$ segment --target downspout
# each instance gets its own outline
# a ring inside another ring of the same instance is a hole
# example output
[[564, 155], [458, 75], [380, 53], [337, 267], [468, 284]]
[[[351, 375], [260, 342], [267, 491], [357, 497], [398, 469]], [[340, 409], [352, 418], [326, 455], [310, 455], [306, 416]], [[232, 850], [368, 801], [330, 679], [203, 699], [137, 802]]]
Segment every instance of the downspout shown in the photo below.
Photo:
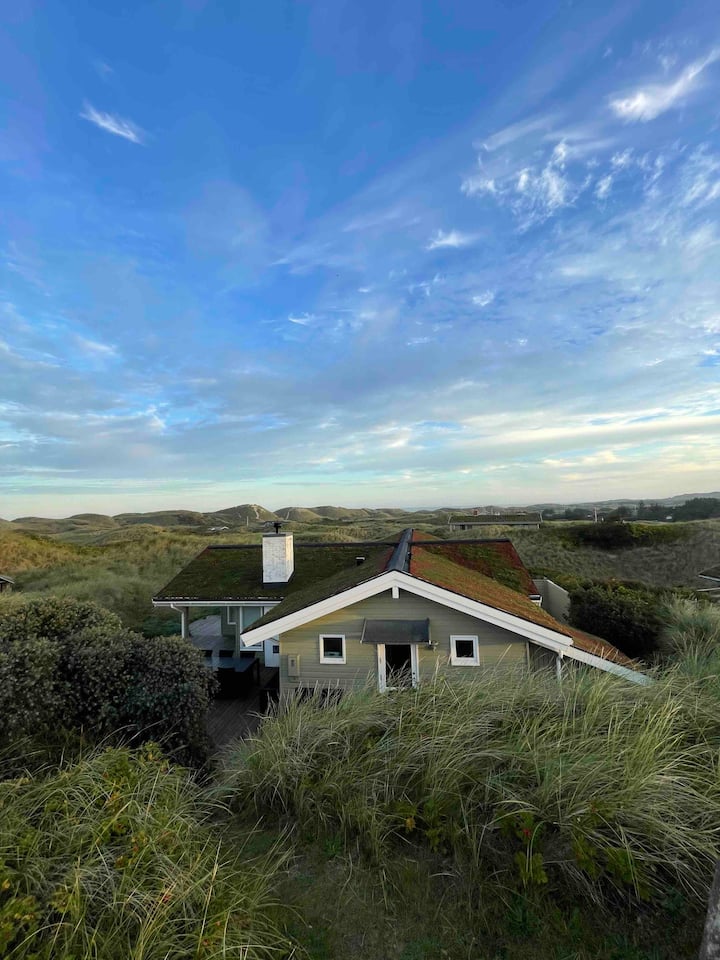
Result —
[[171, 602], [170, 608], [179, 613], [181, 617], [181, 634], [183, 638], [188, 640], [190, 639], [189, 628], [189, 607], [185, 606], [183, 607], [179, 607], [175, 604]]

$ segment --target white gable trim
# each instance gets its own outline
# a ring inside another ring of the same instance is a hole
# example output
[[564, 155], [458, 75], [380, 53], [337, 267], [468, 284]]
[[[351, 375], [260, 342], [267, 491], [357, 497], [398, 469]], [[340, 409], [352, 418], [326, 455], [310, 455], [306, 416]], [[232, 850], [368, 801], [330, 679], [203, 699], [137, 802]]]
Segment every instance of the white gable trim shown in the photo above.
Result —
[[621, 665], [586, 652], [574, 646], [571, 638], [559, 632], [458, 594], [399, 571], [391, 571], [264, 625], [252, 628], [240, 636], [241, 645], [248, 646], [286, 632], [388, 590], [400, 589], [451, 608], [475, 618], [498, 626], [559, 654], [640, 683], [648, 683], [648, 678]]

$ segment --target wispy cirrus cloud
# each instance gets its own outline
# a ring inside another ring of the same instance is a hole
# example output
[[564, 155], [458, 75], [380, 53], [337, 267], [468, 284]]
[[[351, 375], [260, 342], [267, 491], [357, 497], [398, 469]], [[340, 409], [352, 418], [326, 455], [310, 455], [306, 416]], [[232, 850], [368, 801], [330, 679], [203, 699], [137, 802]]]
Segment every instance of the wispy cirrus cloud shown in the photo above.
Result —
[[117, 355], [117, 347], [97, 341], [78, 335], [76, 335], [75, 340], [80, 350], [87, 355], [99, 357], [113, 357]]
[[136, 144], [144, 144], [144, 132], [133, 122], [117, 115], [97, 110], [86, 101], [80, 114], [81, 118], [85, 119], [107, 132], [120, 137]]
[[492, 303], [495, 298], [494, 292], [490, 290], [486, 290], [479, 294], [473, 295], [472, 302], [475, 306], [482, 308]]
[[609, 107], [619, 118], [629, 122], [649, 122], [671, 109], [680, 105], [689, 94], [699, 86], [699, 78], [705, 69], [720, 58], [720, 49], [715, 48], [707, 56], [688, 65], [672, 83], [650, 83], [624, 96], [617, 96], [610, 99]]
[[453, 229], [449, 231], [438, 230], [428, 243], [425, 249], [432, 250], [446, 248], [452, 248], [457, 249], [471, 245], [476, 239], [475, 234], [469, 234]]

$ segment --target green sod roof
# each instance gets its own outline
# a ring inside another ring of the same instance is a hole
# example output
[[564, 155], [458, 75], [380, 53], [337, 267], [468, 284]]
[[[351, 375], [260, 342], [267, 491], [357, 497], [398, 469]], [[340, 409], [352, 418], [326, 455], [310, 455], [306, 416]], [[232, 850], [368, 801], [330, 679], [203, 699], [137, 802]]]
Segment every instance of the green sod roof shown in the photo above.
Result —
[[[325, 544], [294, 544], [294, 573], [288, 583], [267, 585], [262, 582], [262, 545], [209, 546], [184, 568], [155, 596], [154, 600], [183, 602], [200, 601], [278, 601], [301, 592], [311, 595], [320, 590], [325, 581], [339, 574], [345, 574], [352, 580], [359, 578], [358, 582], [376, 575], [381, 564], [386, 562], [395, 545], [389, 542]], [[356, 566], [356, 559], [359, 555], [367, 558], [361, 566]]]

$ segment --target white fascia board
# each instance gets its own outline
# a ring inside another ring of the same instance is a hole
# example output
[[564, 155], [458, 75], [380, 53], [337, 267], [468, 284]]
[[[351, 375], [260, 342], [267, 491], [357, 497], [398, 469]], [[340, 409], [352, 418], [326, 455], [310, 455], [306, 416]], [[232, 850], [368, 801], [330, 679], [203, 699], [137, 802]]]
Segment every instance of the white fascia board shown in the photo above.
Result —
[[573, 645], [571, 638], [545, 627], [458, 594], [399, 571], [390, 571], [354, 587], [267, 624], [248, 631], [239, 638], [244, 645], [254, 644], [300, 626], [384, 591], [396, 587], [508, 630], [530, 640], [555, 644], [557, 649], [566, 649]]
[[236, 607], [240, 606], [255, 607], [272, 607], [277, 605], [280, 601], [217, 600], [207, 601], [194, 600], [190, 599], [158, 600], [153, 599], [152, 604], [156, 607], [181, 607], [185, 606], [192, 607]]
[[592, 654], [574, 646], [561, 652], [561, 656], [571, 658], [640, 685], [648, 685], [653, 682], [651, 678], [642, 672], [633, 670], [615, 662]]
[[248, 646], [269, 639], [331, 613], [384, 591], [397, 584], [398, 572], [388, 572], [302, 609], [272, 622], [247, 631], [240, 636], [241, 644]]

